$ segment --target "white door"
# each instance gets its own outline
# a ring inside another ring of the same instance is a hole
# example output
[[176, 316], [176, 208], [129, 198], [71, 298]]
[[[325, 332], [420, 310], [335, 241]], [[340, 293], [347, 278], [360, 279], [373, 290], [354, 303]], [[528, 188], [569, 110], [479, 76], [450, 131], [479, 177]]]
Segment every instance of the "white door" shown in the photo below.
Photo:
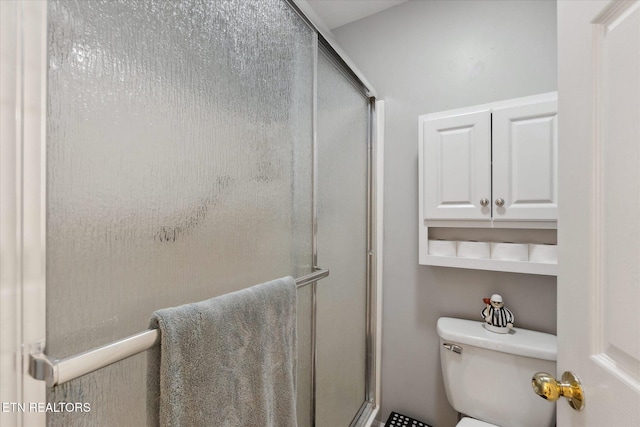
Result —
[[427, 115], [420, 118], [420, 129], [421, 153], [424, 164], [423, 183], [424, 219], [430, 220], [437, 219], [491, 219], [491, 207], [489, 203], [491, 197], [491, 139], [490, 114], [488, 110], [439, 118], [431, 118]]
[[557, 220], [557, 101], [534, 102], [494, 109], [492, 114], [493, 150], [493, 220]]
[[557, 401], [558, 426], [610, 426], [623, 427], [640, 425], [640, 1], [622, 2], [560, 0], [558, 4], [559, 78], [559, 159], [560, 181], [558, 301], [558, 376], [564, 371], [573, 371], [582, 382], [586, 406], [581, 413], [572, 409], [563, 401]]

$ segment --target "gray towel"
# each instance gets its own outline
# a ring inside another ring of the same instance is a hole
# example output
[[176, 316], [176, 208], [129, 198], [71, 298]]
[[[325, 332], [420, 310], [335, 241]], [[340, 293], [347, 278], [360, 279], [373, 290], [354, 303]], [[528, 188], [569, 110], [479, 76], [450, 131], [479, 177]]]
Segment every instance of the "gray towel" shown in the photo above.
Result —
[[149, 424], [164, 426], [283, 427], [296, 427], [296, 285], [293, 278], [286, 277], [201, 302], [155, 311], [151, 321], [151, 327], [159, 327], [161, 334], [161, 346], [149, 352], [148, 393]]

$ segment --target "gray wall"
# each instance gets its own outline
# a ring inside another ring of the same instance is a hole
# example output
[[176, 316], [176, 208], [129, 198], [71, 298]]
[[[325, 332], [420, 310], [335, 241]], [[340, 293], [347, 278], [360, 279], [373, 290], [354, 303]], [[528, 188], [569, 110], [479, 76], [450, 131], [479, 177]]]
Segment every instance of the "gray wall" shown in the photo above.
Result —
[[334, 30], [336, 39], [386, 102], [385, 202], [383, 323], [382, 410], [379, 419], [384, 421], [393, 409], [440, 427], [455, 425], [456, 415], [446, 399], [440, 368], [436, 322], [440, 315], [477, 319], [483, 306], [482, 298], [494, 292], [501, 293], [516, 316], [516, 326], [556, 333], [556, 279], [551, 277], [422, 266], [418, 265], [418, 142], [417, 116], [422, 114], [556, 90], [556, 1], [480, 1], [412, 1]]

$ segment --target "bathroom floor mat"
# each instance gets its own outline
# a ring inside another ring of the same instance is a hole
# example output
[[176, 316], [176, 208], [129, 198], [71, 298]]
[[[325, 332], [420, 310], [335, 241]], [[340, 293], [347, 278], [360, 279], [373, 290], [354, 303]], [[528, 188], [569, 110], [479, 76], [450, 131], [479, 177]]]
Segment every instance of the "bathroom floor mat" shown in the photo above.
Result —
[[385, 427], [431, 427], [425, 423], [395, 412], [391, 412], [387, 421], [386, 422]]

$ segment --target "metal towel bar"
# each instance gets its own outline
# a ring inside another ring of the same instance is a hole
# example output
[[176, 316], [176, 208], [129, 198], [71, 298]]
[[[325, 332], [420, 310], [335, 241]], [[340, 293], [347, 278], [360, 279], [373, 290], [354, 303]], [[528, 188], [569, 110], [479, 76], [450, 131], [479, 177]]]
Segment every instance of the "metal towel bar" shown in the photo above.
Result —
[[[160, 332], [156, 329], [150, 329], [106, 345], [75, 355], [60, 359], [56, 359], [46, 355], [41, 351], [30, 354], [29, 367], [29, 373], [34, 379], [46, 381], [49, 387], [61, 384], [152, 348], [160, 343]], [[298, 289], [304, 286], [317, 281], [329, 275], [329, 270], [316, 267], [314, 273], [296, 279], [296, 285]]]

